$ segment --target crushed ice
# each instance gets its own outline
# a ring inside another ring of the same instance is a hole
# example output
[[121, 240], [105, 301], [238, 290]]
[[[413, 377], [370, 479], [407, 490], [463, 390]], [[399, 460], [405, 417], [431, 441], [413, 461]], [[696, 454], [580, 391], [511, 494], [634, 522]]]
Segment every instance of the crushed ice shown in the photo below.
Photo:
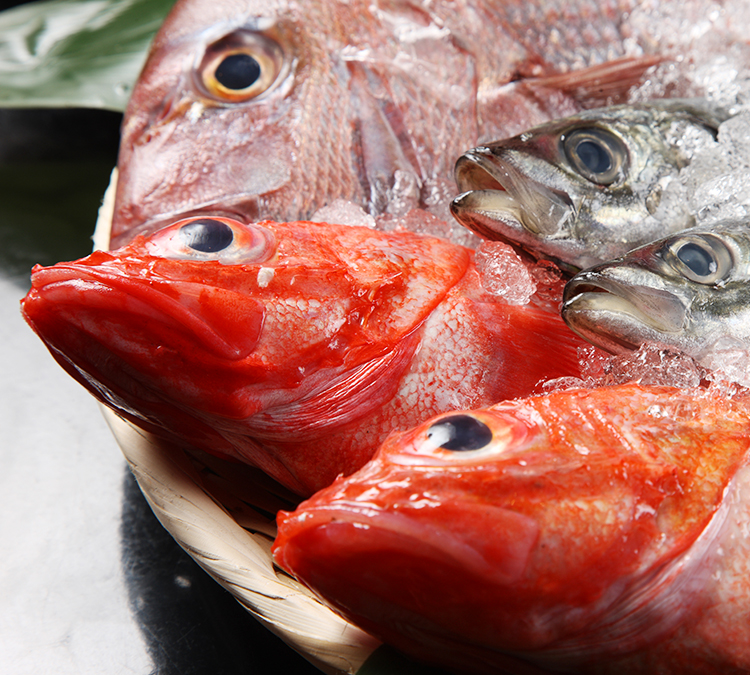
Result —
[[538, 288], [529, 270], [514, 249], [509, 245], [496, 241], [482, 241], [476, 251], [476, 266], [479, 273], [483, 288], [489, 293], [498, 297], [510, 304], [522, 305], [527, 304]]
[[747, 345], [733, 338], [725, 337], [718, 340], [701, 359], [701, 363], [708, 369], [707, 379], [715, 383], [723, 381], [729, 383], [736, 383], [745, 387], [750, 387], [750, 353]]
[[694, 387], [700, 384], [703, 372], [699, 365], [690, 356], [652, 344], [644, 344], [634, 352], [618, 355], [603, 355], [600, 351], [593, 348], [583, 348], [580, 355], [583, 380], [603, 384], [619, 384], [631, 381], [646, 385], [657, 385], [681, 387]]
[[376, 224], [375, 218], [371, 215], [365, 212], [362, 207], [355, 203], [344, 199], [336, 199], [332, 203], [321, 208], [313, 214], [310, 218], [312, 222], [359, 226], [374, 228]]
[[750, 111], [744, 110], [721, 124], [716, 141], [695, 144], [691, 162], [681, 170], [678, 180], [667, 186], [657, 217], [664, 220], [682, 216], [686, 210], [694, 219], [696, 225], [708, 225], [726, 219], [742, 219], [750, 216]]
[[574, 388], [593, 388], [634, 382], [645, 385], [691, 388], [706, 385], [709, 393], [731, 396], [739, 392], [747, 393], [750, 383], [750, 353], [747, 346], [730, 339], [720, 339], [699, 363], [689, 356], [678, 351], [655, 344], [645, 344], [635, 351], [626, 354], [612, 355], [593, 346], [581, 347], [578, 352], [581, 377], [562, 377], [541, 383], [541, 389], [544, 393]]
[[580, 348], [578, 353], [581, 371], [581, 378], [567, 377], [548, 381], [542, 384], [542, 390], [546, 392], [579, 387], [592, 388], [634, 382], [645, 385], [654, 385], [690, 388], [700, 385], [706, 373], [690, 356], [652, 344], [644, 344], [637, 350], [628, 354], [613, 355], [592, 346]]

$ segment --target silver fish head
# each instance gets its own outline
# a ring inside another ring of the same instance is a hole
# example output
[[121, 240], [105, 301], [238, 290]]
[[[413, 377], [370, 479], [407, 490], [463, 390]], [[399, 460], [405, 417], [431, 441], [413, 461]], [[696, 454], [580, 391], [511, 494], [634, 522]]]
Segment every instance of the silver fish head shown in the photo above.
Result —
[[677, 349], [700, 361], [723, 339], [750, 346], [750, 225], [746, 222], [725, 222], [708, 227], [694, 228], [641, 247], [616, 260], [583, 271], [568, 282], [563, 296], [562, 317], [572, 330], [595, 345], [615, 353], [636, 349], [643, 343], [653, 343]]
[[705, 143], [714, 141], [718, 125], [728, 114], [697, 102], [673, 100], [650, 104], [618, 106], [589, 111], [534, 128], [526, 133], [469, 150], [456, 162], [455, 177], [460, 193], [450, 207], [456, 219], [485, 238], [506, 240], [528, 250], [538, 257], [553, 259], [570, 273], [618, 257], [631, 249], [692, 225], [689, 213], [672, 214], [667, 222], [655, 217], [664, 189], [690, 161], [692, 144], [685, 142], [686, 137], [702, 137]]

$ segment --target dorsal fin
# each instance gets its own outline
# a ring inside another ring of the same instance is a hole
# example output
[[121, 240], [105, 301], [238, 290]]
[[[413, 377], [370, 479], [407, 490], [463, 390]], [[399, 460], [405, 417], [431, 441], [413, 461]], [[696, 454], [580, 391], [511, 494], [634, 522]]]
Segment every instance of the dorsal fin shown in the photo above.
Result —
[[524, 79], [518, 82], [518, 86], [525, 88], [532, 94], [539, 95], [540, 90], [556, 90], [568, 95], [584, 108], [591, 108], [622, 103], [626, 102], [628, 92], [634, 87], [640, 84], [647, 70], [665, 60], [663, 56], [625, 57], [581, 69], [535, 78]]

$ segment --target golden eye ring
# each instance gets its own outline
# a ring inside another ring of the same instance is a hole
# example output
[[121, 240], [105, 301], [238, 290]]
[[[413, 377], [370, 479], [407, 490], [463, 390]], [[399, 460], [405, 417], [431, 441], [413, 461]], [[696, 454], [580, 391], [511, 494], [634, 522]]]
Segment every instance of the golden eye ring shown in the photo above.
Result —
[[198, 81], [203, 91], [210, 97], [218, 101], [228, 103], [239, 103], [256, 99], [271, 88], [283, 76], [285, 59], [282, 48], [277, 42], [262, 34], [242, 29], [226, 36], [208, 46], [197, 70]]

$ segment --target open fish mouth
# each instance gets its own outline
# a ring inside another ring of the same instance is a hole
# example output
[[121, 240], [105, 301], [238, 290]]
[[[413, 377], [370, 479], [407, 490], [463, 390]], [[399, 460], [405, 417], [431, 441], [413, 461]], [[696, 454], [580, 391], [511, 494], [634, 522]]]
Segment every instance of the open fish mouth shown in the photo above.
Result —
[[535, 180], [518, 168], [527, 158], [524, 153], [504, 147], [494, 147], [490, 145], [477, 147], [463, 154], [457, 161], [455, 168], [455, 179], [461, 194], [451, 202], [451, 210], [455, 218], [465, 226], [488, 239], [501, 239], [532, 248], [539, 245], [539, 238], [553, 237], [563, 231], [564, 225], [574, 212], [573, 202], [565, 192], [550, 188]]
[[645, 342], [658, 342], [660, 337], [679, 333], [684, 327], [687, 316], [687, 308], [679, 298], [671, 292], [635, 283], [629, 279], [617, 280], [618, 272], [617, 268], [599, 271], [595, 269], [581, 273], [569, 281], [565, 288], [561, 313], [563, 319], [573, 331], [591, 343], [615, 354], [637, 349]]

